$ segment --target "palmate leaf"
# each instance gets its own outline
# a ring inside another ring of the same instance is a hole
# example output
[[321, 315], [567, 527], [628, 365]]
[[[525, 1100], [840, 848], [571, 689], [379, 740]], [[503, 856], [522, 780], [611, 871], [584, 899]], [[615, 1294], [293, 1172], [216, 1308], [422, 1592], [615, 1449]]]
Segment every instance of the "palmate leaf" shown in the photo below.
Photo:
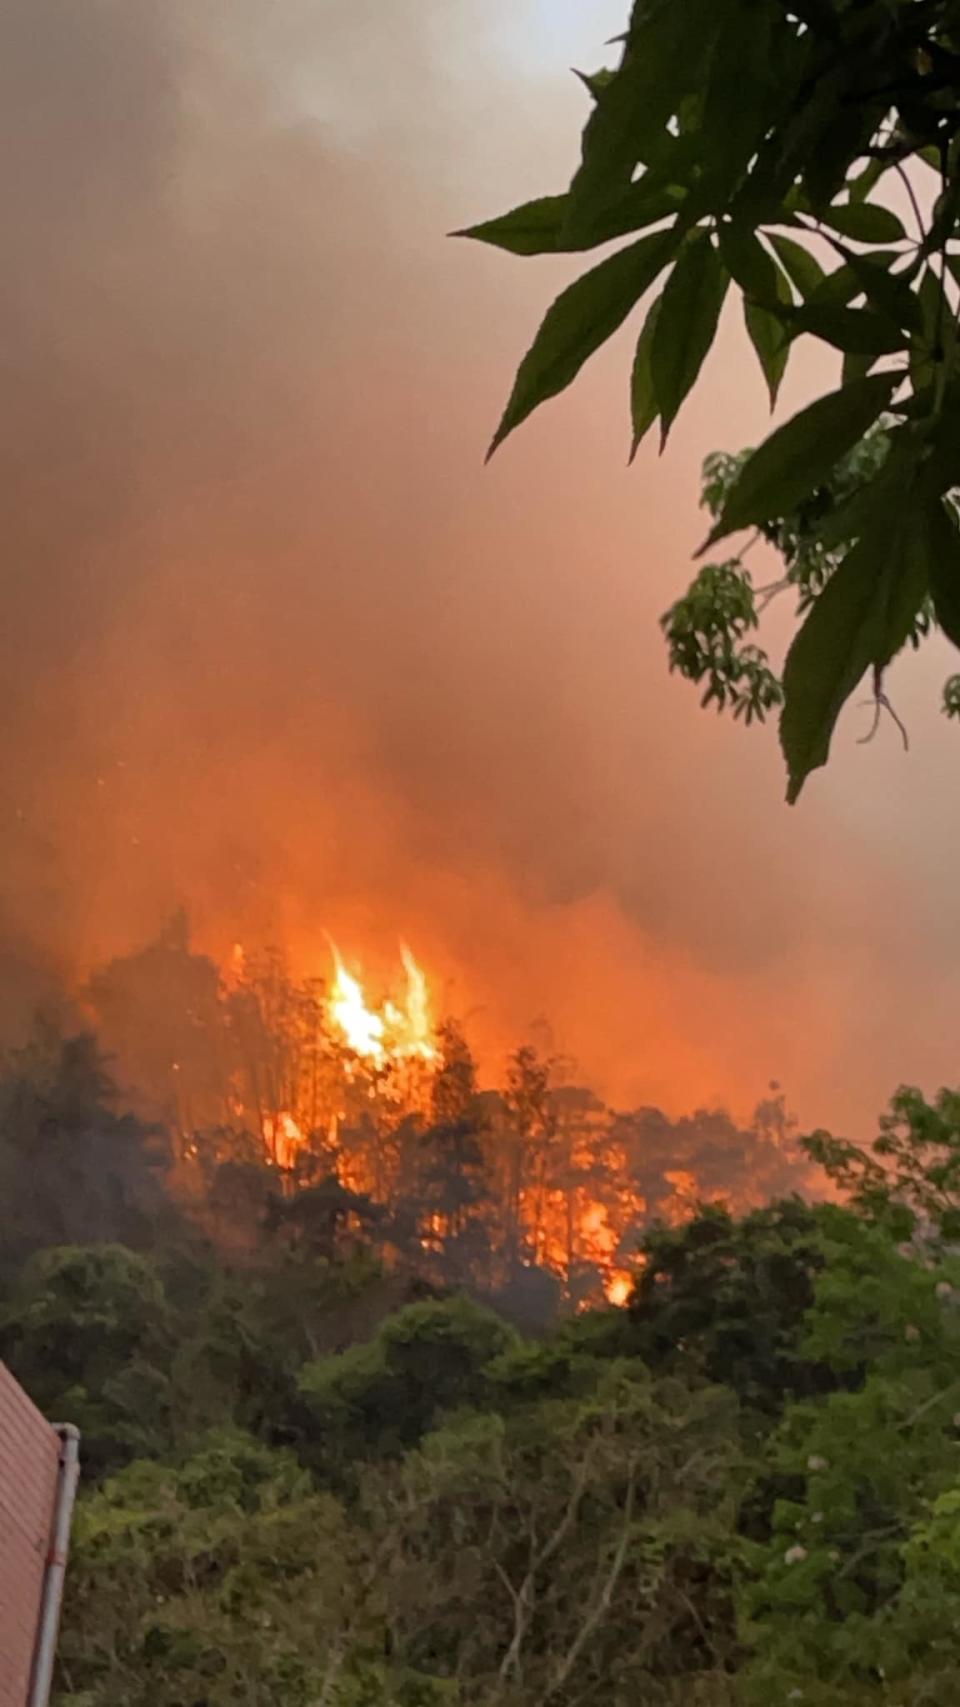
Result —
[[892, 493], [883, 509], [873, 515], [871, 528], [848, 553], [816, 601], [789, 649], [783, 673], [784, 706], [780, 728], [781, 745], [788, 767], [787, 803], [796, 802], [808, 774], [827, 763], [832, 735], [839, 712], [868, 669], [882, 672], [907, 641], [929, 587], [929, 530], [917, 527], [902, 494]]
[[[882, 667], [912, 620], [911, 638], [927, 633], [935, 607], [945, 633], [960, 637], [960, 530], [940, 497], [960, 484], [960, 458], [951, 404], [959, 338], [941, 267], [960, 275], [960, 262], [946, 252], [960, 230], [960, 163], [956, 119], [956, 67], [942, 4], [907, 5], [905, 0], [794, 0], [634, 0], [619, 69], [586, 82], [595, 102], [583, 134], [582, 161], [566, 197], [546, 198], [474, 229], [474, 236], [524, 254], [580, 249], [672, 219], [672, 246], [649, 277], [662, 273], [636, 348], [631, 385], [633, 452], [659, 416], [665, 440], [711, 346], [730, 279], [740, 288], [747, 331], [775, 402], [792, 342], [803, 334], [842, 353], [842, 386], [782, 427], [723, 480], [708, 545], [747, 526], [761, 527], [772, 537], [810, 615], [790, 657], [794, 694], [784, 719], [784, 745], [791, 748], [791, 798], [826, 750], [851, 671]], [[629, 263], [615, 257], [558, 299], [524, 363], [495, 442], [563, 386], [619, 323], [635, 298]], [[913, 160], [932, 166], [941, 192], [933, 210], [912, 195], [911, 236], [895, 212], [869, 199], [886, 173]], [[812, 668], [806, 711], [796, 681], [808, 647], [829, 619], [851, 640], [845, 663], [825, 639], [826, 675]], [[885, 477], [854, 448], [863, 437], [890, 449]], [[824, 520], [844, 533], [830, 549], [817, 532]], [[807, 242], [839, 256], [827, 274]], [[872, 573], [877, 601], [872, 615], [863, 603]], [[928, 586], [917, 623], [917, 588]], [[916, 493], [923, 449], [923, 503]], [[913, 533], [902, 531], [912, 507]]]
[[845, 266], [869, 304], [895, 326], [910, 331], [921, 331], [923, 326], [923, 314], [917, 297], [910, 287], [910, 280], [914, 272], [913, 266], [907, 272], [894, 274], [890, 269], [899, 256], [896, 252], [877, 252], [867, 256], [854, 254], [842, 245], [836, 245], [845, 258]]
[[709, 235], [705, 232], [685, 244], [665, 287], [653, 335], [650, 357], [652, 382], [661, 420], [661, 451], [674, 419], [695, 382], [716, 335], [719, 316], [730, 278]]
[[790, 78], [785, 64], [777, 64], [776, 44], [783, 39], [778, 30], [775, 8], [755, 5], [755, 0], [727, 0], [723, 8], [723, 25], [712, 53], [698, 131], [712, 140], [708, 154], [700, 150], [698, 187], [706, 193], [712, 205], [723, 205], [735, 194], [764, 135], [786, 97]]
[[549, 308], [530, 350], [521, 363], [508, 404], [487, 455], [488, 461], [498, 446], [541, 403], [566, 389], [586, 361], [616, 330], [675, 253], [680, 238], [672, 230], [648, 235], [614, 254], [571, 284]]
[[885, 373], [861, 379], [821, 398], [780, 427], [749, 457], [728, 494], [722, 512], [698, 556], [726, 535], [791, 512], [832, 470], [840, 459], [860, 440], [889, 403], [900, 376]]
[[832, 55], [825, 55], [810, 43], [810, 57], [805, 59], [806, 70], [800, 81], [804, 92], [795, 84], [785, 102], [781, 122], [773, 126], [758, 150], [749, 174], [731, 208], [736, 217], [750, 223], [779, 222], [776, 210], [794, 187], [796, 178], [832, 121], [838, 104], [848, 97], [852, 70], [842, 62], [831, 64]]
[[688, 92], [702, 86], [704, 70], [722, 21], [715, 0], [686, 0], [679, 6], [672, 0], [656, 0], [635, 6], [623, 58], [614, 78], [601, 88], [582, 139], [582, 163], [571, 184], [567, 229], [571, 241], [596, 217], [596, 211], [629, 185], [636, 163], [647, 160], [648, 147], [657, 143]]

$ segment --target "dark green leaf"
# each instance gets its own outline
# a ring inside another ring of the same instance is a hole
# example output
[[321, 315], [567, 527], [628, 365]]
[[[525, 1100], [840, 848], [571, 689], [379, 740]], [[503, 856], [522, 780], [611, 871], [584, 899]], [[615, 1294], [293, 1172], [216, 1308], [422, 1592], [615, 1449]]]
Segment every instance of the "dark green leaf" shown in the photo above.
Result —
[[808, 331], [846, 353], [878, 356], [895, 352], [906, 347], [907, 339], [900, 327], [870, 309], [855, 309], [809, 302], [797, 310], [792, 321], [794, 332]]
[[689, 91], [698, 88], [721, 21], [713, 0], [685, 0], [681, 7], [669, 1], [635, 14], [621, 64], [612, 80], [601, 90], [583, 134], [582, 162], [570, 186], [567, 241], [579, 242], [581, 229], [593, 226], [598, 211], [628, 187], [637, 162], [646, 158], [648, 147], [657, 140]]
[[613, 79], [616, 74], [611, 68], [602, 68], [597, 72], [592, 74], [582, 72], [574, 67], [574, 74], [584, 85], [594, 100], [598, 99], [600, 95]]
[[823, 307], [845, 307], [862, 292], [856, 274], [850, 265], [842, 265], [831, 273], [825, 275], [815, 291], [807, 299], [807, 307], [817, 310]]
[[960, 284], [960, 256], [953, 254], [948, 254], [946, 258], [947, 268], [955, 283]]
[[906, 642], [927, 590], [927, 553], [896, 495], [888, 507], [875, 517], [871, 530], [850, 550], [817, 599], [788, 652], [783, 675], [784, 703], [779, 734], [789, 773], [787, 800], [794, 804], [809, 773], [827, 762], [832, 734], [840, 710], [869, 667], [881, 672]]
[[[886, 553], [887, 565], [880, 586], [875, 586], [877, 609], [874, 649], [870, 662], [880, 671], [885, 669], [906, 644], [921, 606], [930, 591], [929, 511], [920, 517], [921, 526], [917, 527], [908, 500], [908, 488], [897, 493], [885, 513], [887, 525], [885, 530], [883, 512], [877, 518], [876, 541]], [[942, 515], [942, 506], [937, 499], [937, 508]]]
[[829, 551], [853, 541], [869, 531], [872, 519], [894, 500], [897, 493], [902, 493], [912, 482], [916, 471], [918, 440], [900, 428], [893, 428], [889, 434], [889, 452], [876, 472], [827, 515], [817, 528], [817, 541]]
[[665, 186], [649, 173], [605, 208], [599, 210], [593, 224], [584, 223], [575, 241], [570, 239], [566, 225], [569, 198], [567, 194], [541, 198], [519, 206], [506, 214], [452, 234], [481, 241], [518, 255], [531, 255], [582, 251], [656, 223], [675, 214], [683, 198], [682, 190]]
[[658, 416], [659, 408], [654, 388], [651, 364], [651, 350], [663, 296], [656, 299], [649, 310], [638, 340], [633, 367], [631, 389], [632, 443], [629, 461], [633, 461], [644, 437]]
[[749, 178], [732, 209], [748, 220], [764, 222], [766, 217], [762, 210], [768, 203], [780, 203], [793, 187], [798, 174], [805, 168], [820, 140], [832, 125], [838, 106], [847, 93], [853, 72], [848, 64], [836, 61], [818, 77], [802, 98], [796, 100], [760, 148]]
[[[781, 317], [754, 303], [745, 300], [744, 313], [746, 328], [758, 358], [768, 386], [771, 409], [775, 406], [779, 389], [789, 358], [791, 342]], [[777, 290], [781, 304], [788, 309], [792, 300], [789, 285], [779, 269], [775, 269]]]
[[819, 216], [823, 224], [853, 240], [871, 244], [878, 243], [883, 244], [906, 240], [906, 233], [899, 218], [889, 210], [869, 202], [859, 202], [827, 207], [820, 212]]
[[904, 275], [892, 273], [889, 269], [898, 257], [895, 252], [865, 256], [846, 252], [846, 262], [868, 302], [895, 325], [908, 330], [920, 330], [923, 323], [922, 311], [918, 298]]
[[955, 513], [950, 513], [942, 501], [930, 509], [928, 525], [928, 550], [930, 585], [937, 621], [944, 633], [956, 646], [960, 648], [960, 538]]
[[665, 443], [673, 420], [696, 380], [716, 333], [720, 312], [730, 278], [706, 232], [690, 241], [682, 250], [664, 290], [652, 342], [650, 359], [653, 383], [661, 419], [661, 450]]
[[940, 251], [950, 239], [955, 237], [958, 214], [960, 210], [960, 182], [949, 182], [935, 202], [932, 220], [928, 228], [920, 250], [921, 255], [928, 256]]
[[723, 207], [735, 193], [771, 121], [783, 100], [784, 92], [775, 75], [773, 60], [774, 37], [779, 35], [772, 7], [758, 7], [752, 0], [726, 0], [723, 23], [709, 66], [709, 76], [698, 128], [702, 138], [710, 137], [709, 151], [701, 151], [701, 184], [706, 186], [713, 208]]
[[677, 240], [671, 231], [649, 235], [614, 254], [570, 285], [548, 310], [531, 348], [521, 363], [507, 407], [488, 453], [488, 460], [499, 444], [541, 403], [566, 389], [586, 361], [617, 329], [672, 256]]
[[932, 266], [927, 265], [921, 278], [917, 293], [922, 319], [922, 332], [911, 341], [910, 366], [911, 383], [916, 394], [932, 385], [935, 375], [934, 359], [942, 334], [945, 310], [941, 284]]
[[819, 262], [811, 252], [792, 239], [771, 231], [768, 237], [786, 273], [802, 298], [806, 300], [820, 287], [826, 276]]
[[[822, 133], [808, 156], [804, 167], [803, 182], [812, 204], [818, 211], [825, 209], [844, 184], [850, 164], [861, 154], [865, 129], [869, 135], [874, 123], [859, 102], [838, 106], [832, 120]], [[822, 217], [828, 218], [829, 209]]]
[[493, 245], [512, 253], [525, 256], [557, 252], [566, 212], [567, 196], [563, 194], [540, 198], [523, 204], [500, 216], [453, 232], [452, 236], [470, 238]]
[[453, 232], [453, 236], [470, 238], [490, 244], [515, 254], [527, 256], [558, 252], [567, 206], [567, 194], [540, 198], [518, 206], [502, 216]]
[[788, 514], [812, 489], [828, 476], [839, 460], [861, 439], [889, 402], [899, 376], [875, 375], [853, 383], [814, 402], [775, 431], [748, 459], [727, 495], [723, 511], [700, 552], [733, 532]]
[[772, 307], [783, 301], [780, 285], [782, 278], [776, 265], [753, 232], [743, 227], [725, 223], [719, 227], [718, 236], [720, 251], [725, 266], [746, 297], [758, 304]]
[[944, 333], [950, 311], [940, 278], [932, 265], [927, 265], [919, 284], [918, 297], [922, 320], [921, 342], [926, 352], [931, 358], [940, 359], [944, 342]]
[[850, 180], [849, 189], [850, 202], [857, 203], [864, 201], [881, 177], [890, 167], [890, 161], [874, 158], [858, 176]]
[[879, 358], [875, 355], [865, 354], [861, 352], [847, 352], [844, 356], [841, 373], [842, 383], [845, 386], [866, 376]]

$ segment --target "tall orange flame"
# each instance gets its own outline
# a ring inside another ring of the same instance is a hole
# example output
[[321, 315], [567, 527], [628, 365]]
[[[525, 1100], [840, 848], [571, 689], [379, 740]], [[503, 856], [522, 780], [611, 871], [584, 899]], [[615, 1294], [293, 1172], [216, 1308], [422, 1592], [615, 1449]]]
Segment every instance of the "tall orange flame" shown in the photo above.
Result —
[[405, 1001], [399, 1006], [389, 999], [378, 1009], [371, 1005], [359, 979], [348, 971], [335, 943], [329, 938], [335, 972], [327, 1000], [328, 1017], [351, 1051], [376, 1066], [413, 1057], [426, 1061], [434, 1060], [437, 1055], [427, 979], [406, 943], [400, 944], [400, 955], [406, 978]]
[[334, 964], [334, 973], [327, 1004], [330, 1019], [339, 1030], [349, 1048], [356, 1054], [379, 1064], [385, 1056], [384, 1039], [385, 1025], [383, 1017], [369, 1008], [360, 982], [348, 972], [337, 948], [331, 939], [330, 945]]

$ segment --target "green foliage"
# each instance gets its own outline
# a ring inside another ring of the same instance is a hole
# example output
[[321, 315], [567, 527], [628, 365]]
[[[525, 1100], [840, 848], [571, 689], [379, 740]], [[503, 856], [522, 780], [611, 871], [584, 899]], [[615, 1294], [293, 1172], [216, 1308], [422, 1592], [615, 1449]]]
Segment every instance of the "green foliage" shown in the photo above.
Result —
[[896, 507], [891, 500], [876, 511], [869, 528], [846, 555], [817, 600], [791, 646], [783, 671], [784, 708], [780, 726], [781, 743], [788, 767], [788, 801], [795, 801], [809, 772], [827, 763], [834, 726], [846, 701], [867, 670], [872, 671], [878, 701], [882, 693], [883, 671], [911, 635], [928, 592], [929, 574], [922, 546], [923, 535], [909, 510], [909, 487]]
[[363, 1644], [366, 1612], [356, 1602], [363, 1544], [331, 1496], [314, 1492], [293, 1458], [231, 1434], [211, 1439], [197, 1456], [176, 1467], [138, 1461], [80, 1506], [74, 1543], [69, 1618], [61, 1638], [62, 1707], [99, 1707], [99, 1703], [171, 1707], [202, 1701], [212, 1707], [281, 1700], [293, 1707], [309, 1707], [336, 1675], [337, 1637], [350, 1624]]
[[479, 1396], [483, 1369], [512, 1342], [511, 1332], [494, 1313], [462, 1296], [413, 1304], [387, 1320], [374, 1340], [351, 1348], [337, 1356], [307, 1364], [301, 1376], [300, 1387], [320, 1437], [324, 1462], [335, 1468], [363, 1449], [387, 1454], [416, 1442], [440, 1411], [455, 1404], [470, 1403]]
[[549, 311], [535, 342], [518, 371], [517, 380], [489, 453], [545, 399], [566, 388], [592, 353], [620, 326], [662, 267], [663, 261], [676, 246], [669, 234], [655, 234], [642, 239], [603, 262], [564, 292]]
[[747, 724], [756, 719], [762, 721], [768, 711], [782, 703], [782, 688], [769, 666], [766, 653], [744, 638], [759, 625], [754, 591], [748, 571], [736, 560], [718, 565], [709, 565], [702, 569], [686, 593], [664, 616], [661, 623], [668, 641], [670, 668], [696, 684], [707, 678], [701, 704], [716, 703], [719, 711], [729, 704], [736, 718], [743, 716]]
[[694, 1368], [709, 1380], [729, 1384], [745, 1404], [760, 1412], [777, 1412], [788, 1396], [830, 1389], [832, 1378], [828, 1363], [818, 1357], [812, 1360], [802, 1352], [806, 1314], [813, 1304], [815, 1281], [825, 1262], [823, 1211], [794, 1200], [779, 1203], [735, 1221], [723, 1208], [706, 1208], [683, 1227], [654, 1229], [644, 1242], [645, 1261], [630, 1308], [637, 1352], [654, 1367]]
[[40, 1246], [116, 1240], [131, 1246], [147, 1246], [163, 1231], [172, 1232], [177, 1216], [163, 1187], [170, 1163], [169, 1147], [159, 1129], [115, 1111], [116, 1091], [95, 1038], [87, 1034], [65, 1039], [55, 1029], [39, 1024], [29, 1046], [8, 1056], [0, 1077], [0, 1197], [4, 1212], [3, 1260], [15, 1262]]
[[[589, 1699], [664, 1707], [748, 1707], [800, 1700], [826, 1707], [922, 1707], [955, 1699], [960, 1655], [960, 1092], [899, 1090], [868, 1149], [820, 1132], [800, 1141], [840, 1201], [813, 1204], [783, 1194], [792, 1179], [792, 1125], [775, 1084], [746, 1135], [714, 1112], [673, 1123], [647, 1109], [603, 1127], [635, 1190], [666, 1217], [633, 1230], [636, 1285], [628, 1308], [576, 1309], [525, 1336], [467, 1293], [416, 1295], [362, 1244], [379, 1230], [364, 1201], [312, 1172], [297, 1195], [283, 1193], [237, 1261], [167, 1219], [149, 1252], [109, 1241], [52, 1246], [11, 1264], [0, 1294], [0, 1353], [46, 1412], [81, 1424], [84, 1468], [60, 1648], [57, 1707], [573, 1707]], [[490, 1207], [489, 1123], [502, 1121], [501, 1201], [514, 1204], [528, 1145], [545, 1191], [574, 1164], [563, 1148], [567, 1103], [533, 1050], [517, 1051], [499, 1104], [483, 1098], [464, 1038], [447, 1029], [427, 1125], [405, 1153], [425, 1163], [428, 1217], [453, 1241]], [[88, 1049], [63, 1060], [57, 1048], [12, 1077], [28, 1110], [43, 1096], [81, 1145], [101, 1096]], [[663, 1172], [688, 1165], [708, 1198], [741, 1166], [748, 1151], [753, 1192], [776, 1200], [739, 1216], [719, 1203], [690, 1204], [684, 1220]], [[830, 585], [831, 565], [793, 517], [795, 561]], [[709, 476], [715, 509], [737, 475], [733, 460], [716, 459]], [[576, 1177], [592, 1192], [605, 1178], [592, 1149]], [[329, 1232], [342, 1211], [355, 1219], [355, 1246]], [[513, 1225], [514, 1270], [538, 1275]]]
[[735, 1644], [731, 1598], [738, 1450], [730, 1400], [720, 1391], [689, 1392], [680, 1382], [653, 1383], [641, 1368], [594, 1361], [592, 1378], [574, 1398], [545, 1393], [505, 1409], [462, 1409], [442, 1420], [405, 1454], [361, 1467], [356, 1495], [348, 1504], [318, 1490], [289, 1454], [227, 1430], [209, 1436], [182, 1462], [132, 1464], [83, 1502], [77, 1521], [68, 1620], [61, 1639], [62, 1707], [185, 1703], [351, 1703], [571, 1699], [577, 1691], [615, 1682], [618, 1700], [636, 1691], [661, 1702], [726, 1701], [723, 1664]]
[[173, 1322], [156, 1269], [148, 1260], [119, 1246], [53, 1248], [35, 1255], [26, 1265], [9, 1302], [0, 1308], [0, 1350], [48, 1416], [75, 1423], [83, 1433], [86, 1459], [93, 1469], [142, 1453], [166, 1451], [170, 1443], [172, 1393], [169, 1371], [174, 1345]]
[[380, 1532], [393, 1522], [396, 1553], [389, 1584], [395, 1647], [415, 1670], [458, 1681], [458, 1700], [480, 1703], [503, 1697], [515, 1701], [572, 1701], [583, 1691], [608, 1690], [624, 1703], [635, 1696], [654, 1701], [725, 1700], [724, 1661], [735, 1649], [730, 1586], [736, 1545], [731, 1528], [740, 1463], [730, 1400], [714, 1390], [692, 1395], [680, 1383], [652, 1382], [641, 1369], [598, 1365], [591, 1389], [576, 1398], [542, 1400], [501, 1413], [462, 1411], [428, 1435], [392, 1475], [374, 1474], [364, 1484], [364, 1506]]
[[[492, 450], [542, 402], [563, 390], [650, 288], [658, 287], [637, 344], [631, 379], [632, 455], [658, 418], [662, 446], [712, 347], [729, 285], [741, 293], [745, 324], [773, 406], [796, 339], [810, 335], [842, 355], [842, 385], [775, 431], [738, 469], [708, 544], [753, 525], [768, 538], [802, 512], [813, 545], [810, 505], [844, 479], [840, 467], [886, 418], [892, 432], [891, 467], [865, 467], [856, 500], [832, 534], [830, 575], [805, 586], [804, 618], [778, 684], [762, 653], [742, 637], [754, 624], [747, 579], [730, 628], [721, 621], [730, 580], [697, 581], [667, 618], [672, 667], [707, 685], [706, 698], [751, 722], [779, 704], [790, 802], [827, 757], [838, 714], [865, 674], [871, 674], [877, 710], [888, 708], [883, 674], [908, 640], [918, 642], [934, 621], [960, 645], [960, 560], [947, 497], [960, 483], [956, 425], [960, 396], [958, 356], [960, 203], [960, 14], [953, 0], [807, 0], [793, 8], [778, 0], [634, 0], [618, 65], [584, 81], [594, 104], [583, 133], [581, 161], [568, 190], [461, 232], [520, 254], [584, 250], [645, 230], [570, 286], [549, 311], [519, 374]], [[886, 201], [892, 183], [908, 190], [909, 229]], [[714, 594], [718, 620], [704, 632], [696, 621]], [[950, 682], [943, 708], [957, 716], [958, 692]], [[792, 555], [787, 553], [787, 580], [801, 584]]]
[[[957, 536], [950, 505], [916, 513], [910, 506], [910, 483], [917, 473], [907, 465], [907, 448], [886, 419], [831, 464], [834, 446], [823, 464], [828, 472], [802, 505], [759, 523], [757, 533], [780, 553], [786, 570], [782, 579], [756, 591], [741, 558], [705, 568], [661, 621], [669, 643], [670, 667], [696, 683], [707, 680], [702, 702], [729, 705], [749, 722], [782, 703], [781, 739], [790, 767], [790, 794], [795, 797], [809, 769], [826, 762], [834, 723], [847, 693], [868, 667], [873, 673], [876, 710], [891, 709], [883, 689], [883, 670], [906, 640], [916, 649], [929, 631], [936, 614], [936, 593], [928, 590], [922, 559], [927, 544], [939, 567], [930, 585], [945, 579], [951, 597], [950, 554]], [[799, 614], [808, 615], [788, 654], [781, 682], [772, 671], [766, 651], [746, 639], [775, 595], [793, 589]], [[709, 538], [720, 537], [731, 508], [742, 502], [743, 480], [756, 459], [714, 454], [704, 464], [703, 501], [718, 520]], [[817, 434], [797, 434], [794, 454], [818, 457]], [[829, 412], [829, 397], [806, 413]], [[852, 385], [835, 395], [842, 400], [855, 390]], [[790, 435], [802, 416], [781, 431]]]
[[[800, 1403], [787, 1412], [771, 1448], [772, 1461], [790, 1493], [773, 1508], [770, 1540], [750, 1550], [750, 1580], [744, 1592], [745, 1630], [754, 1654], [746, 1673], [744, 1700], [761, 1702], [775, 1692], [801, 1691], [797, 1699], [832, 1702], [940, 1700], [920, 1680], [930, 1659], [890, 1632], [908, 1619], [912, 1591], [906, 1583], [910, 1541], [929, 1504], [951, 1487], [957, 1476], [960, 1404], [960, 1318], [956, 1306], [959, 1271], [955, 1261], [921, 1262], [893, 1247], [888, 1232], [845, 1215], [835, 1218], [809, 1324], [806, 1349], [846, 1376], [846, 1387], [818, 1404]], [[887, 1696], [887, 1679], [898, 1675], [907, 1692]]]
[[771, 435], [764, 445], [745, 460], [727, 494], [717, 521], [704, 546], [704, 550], [731, 533], [770, 522], [771, 518], [789, 515], [799, 503], [824, 483], [844, 456], [849, 454], [888, 403], [895, 383], [891, 376], [872, 376], [848, 385], [812, 404]]
[[880, 1117], [880, 1133], [867, 1149], [820, 1131], [802, 1140], [803, 1147], [834, 1181], [864, 1217], [889, 1225], [900, 1238], [918, 1231], [924, 1236], [952, 1242], [960, 1236], [960, 1093], [944, 1088], [930, 1104], [916, 1088], [902, 1087], [891, 1100], [889, 1112]]

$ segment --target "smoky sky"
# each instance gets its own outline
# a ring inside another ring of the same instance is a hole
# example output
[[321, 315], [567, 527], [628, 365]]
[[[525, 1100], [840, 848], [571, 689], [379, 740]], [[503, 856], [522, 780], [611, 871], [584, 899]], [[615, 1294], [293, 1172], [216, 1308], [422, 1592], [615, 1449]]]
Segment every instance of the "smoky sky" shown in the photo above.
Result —
[[[1, 882], [8, 990], [25, 1006], [51, 968], [69, 979], [147, 937], [184, 902], [203, 946], [281, 939], [301, 964], [323, 954], [324, 930], [380, 977], [404, 933], [491, 1053], [530, 1033], [569, 1053], [609, 1097], [686, 1108], [718, 1096], [743, 1107], [777, 1075], [807, 1122], [867, 1120], [899, 1080], [955, 1078], [957, 738], [935, 715], [945, 652], [897, 672], [897, 701], [913, 735], [908, 758], [891, 726], [860, 748], [870, 717], [855, 707], [841, 726], [835, 765], [788, 811], [773, 730], [748, 733], [698, 710], [694, 691], [668, 677], [656, 619], [687, 577], [700, 530], [696, 471], [706, 451], [752, 443], [765, 428], [763, 393], [735, 317], [662, 460], [651, 445], [627, 471], [626, 337], [483, 467], [485, 444], [544, 303], [572, 274], [565, 262], [517, 260], [444, 235], [525, 197], [562, 187], [574, 162], [585, 97], [566, 66], [599, 62], [622, 8], [441, 0], [212, 0], [201, 6], [140, 0], [10, 0], [0, 18], [0, 187], [5, 243], [0, 299], [4, 586]], [[785, 406], [802, 403], [827, 370], [800, 353]]]

